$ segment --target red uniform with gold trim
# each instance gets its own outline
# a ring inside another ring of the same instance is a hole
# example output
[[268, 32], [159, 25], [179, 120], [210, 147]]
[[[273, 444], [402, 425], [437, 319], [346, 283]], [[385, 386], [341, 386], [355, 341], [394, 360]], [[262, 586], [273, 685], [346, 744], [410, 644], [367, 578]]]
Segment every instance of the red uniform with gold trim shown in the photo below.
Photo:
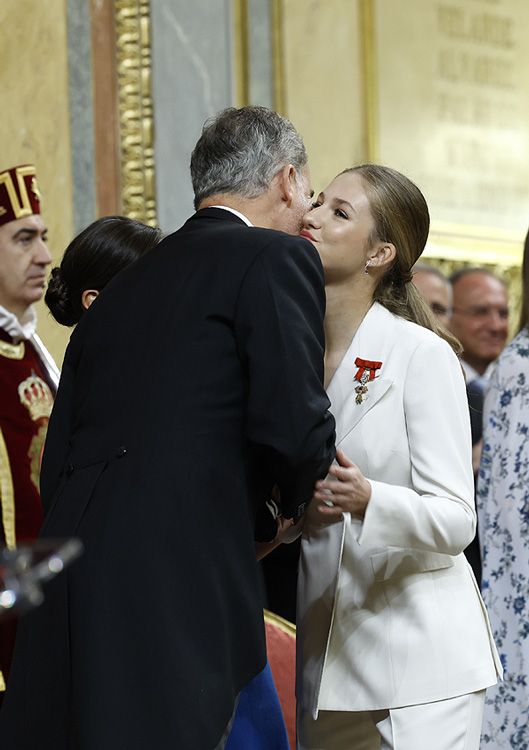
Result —
[[[15, 344], [8, 334], [0, 327], [0, 508], [1, 512], [0, 543], [12, 548], [22, 541], [35, 540], [42, 524], [43, 516], [39, 490], [40, 463], [55, 389], [54, 385], [32, 342], [26, 339]], [[7, 622], [0, 627], [0, 676], [8, 674], [14, 638], [14, 623]]]
[[[50, 414], [59, 373], [36, 334], [31, 337], [21, 336], [15, 340], [0, 326], [0, 546], [15, 547], [17, 542], [34, 540], [37, 536], [43, 519], [39, 490], [40, 463]], [[40, 214], [40, 192], [38, 188], [34, 164], [22, 164], [0, 172], [0, 226], [33, 215]], [[0, 691], [5, 688], [4, 681], [11, 659], [15, 628], [14, 620], [0, 624]], [[0, 313], [11, 315], [10, 311], [0, 307]]]

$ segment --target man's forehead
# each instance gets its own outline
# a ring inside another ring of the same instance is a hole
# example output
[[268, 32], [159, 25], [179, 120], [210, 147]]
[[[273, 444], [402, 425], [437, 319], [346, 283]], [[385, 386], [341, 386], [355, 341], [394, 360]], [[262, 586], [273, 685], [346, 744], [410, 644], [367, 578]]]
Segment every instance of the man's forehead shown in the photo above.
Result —
[[46, 228], [42, 217], [38, 214], [32, 214], [6, 223], [0, 227], [0, 233], [6, 236], [14, 237], [19, 231], [26, 229], [29, 231], [42, 233]]
[[460, 278], [458, 283], [455, 284], [453, 289], [454, 295], [467, 298], [474, 297], [480, 298], [486, 294], [507, 299], [507, 291], [505, 285], [498, 279], [486, 273], [472, 273]]

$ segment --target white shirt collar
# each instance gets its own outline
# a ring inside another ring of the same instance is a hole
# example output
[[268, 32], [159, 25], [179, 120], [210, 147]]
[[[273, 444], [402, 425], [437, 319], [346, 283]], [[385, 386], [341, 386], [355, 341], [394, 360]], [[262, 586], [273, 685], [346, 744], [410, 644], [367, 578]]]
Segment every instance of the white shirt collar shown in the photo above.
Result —
[[233, 208], [222, 205], [216, 205], [212, 206], [209, 206], [209, 208], [215, 208], [225, 210], [230, 212], [235, 215], [243, 221], [246, 225], [251, 227], [253, 225], [246, 216]]
[[0, 305], [0, 327], [17, 343], [21, 340], [28, 340], [33, 336], [36, 330], [37, 322], [37, 318], [35, 310], [33, 306], [29, 307], [20, 319], [15, 314]]
[[467, 384], [477, 379], [484, 381], [489, 380], [494, 366], [494, 362], [490, 363], [485, 372], [481, 375], [470, 365], [463, 359], [460, 359], [461, 364], [464, 371]]

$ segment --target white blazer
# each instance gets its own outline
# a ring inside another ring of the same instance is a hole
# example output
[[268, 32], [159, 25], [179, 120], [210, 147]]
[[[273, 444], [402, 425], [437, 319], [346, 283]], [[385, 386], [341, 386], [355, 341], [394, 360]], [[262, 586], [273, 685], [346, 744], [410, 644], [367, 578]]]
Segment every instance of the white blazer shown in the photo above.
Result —
[[[360, 711], [399, 707], [440, 700], [480, 690], [495, 683], [502, 670], [480, 593], [463, 551], [474, 536], [476, 526], [469, 415], [463, 374], [459, 361], [447, 343], [431, 331], [396, 316], [375, 302], [362, 322], [328, 389], [337, 428], [336, 443], [358, 466], [373, 488], [363, 522], [344, 514], [343, 520], [330, 526], [304, 524], [298, 595], [298, 700], [316, 719], [318, 710]], [[362, 403], [356, 403], [356, 357], [383, 362]]]

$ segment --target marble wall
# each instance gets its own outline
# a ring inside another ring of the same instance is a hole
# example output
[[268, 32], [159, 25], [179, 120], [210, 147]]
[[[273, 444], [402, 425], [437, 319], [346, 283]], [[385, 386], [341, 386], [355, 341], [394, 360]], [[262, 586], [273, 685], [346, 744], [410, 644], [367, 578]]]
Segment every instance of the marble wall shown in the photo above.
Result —
[[174, 231], [193, 212], [192, 193], [189, 172], [189, 160], [194, 145], [200, 134], [203, 122], [220, 110], [234, 103], [234, 77], [232, 61], [234, 41], [232, 4], [230, 0], [210, 0], [206, 3], [191, 3], [187, 0], [157, 0], [151, 3], [152, 69], [152, 92], [154, 104], [156, 185], [158, 222], [165, 232]]

